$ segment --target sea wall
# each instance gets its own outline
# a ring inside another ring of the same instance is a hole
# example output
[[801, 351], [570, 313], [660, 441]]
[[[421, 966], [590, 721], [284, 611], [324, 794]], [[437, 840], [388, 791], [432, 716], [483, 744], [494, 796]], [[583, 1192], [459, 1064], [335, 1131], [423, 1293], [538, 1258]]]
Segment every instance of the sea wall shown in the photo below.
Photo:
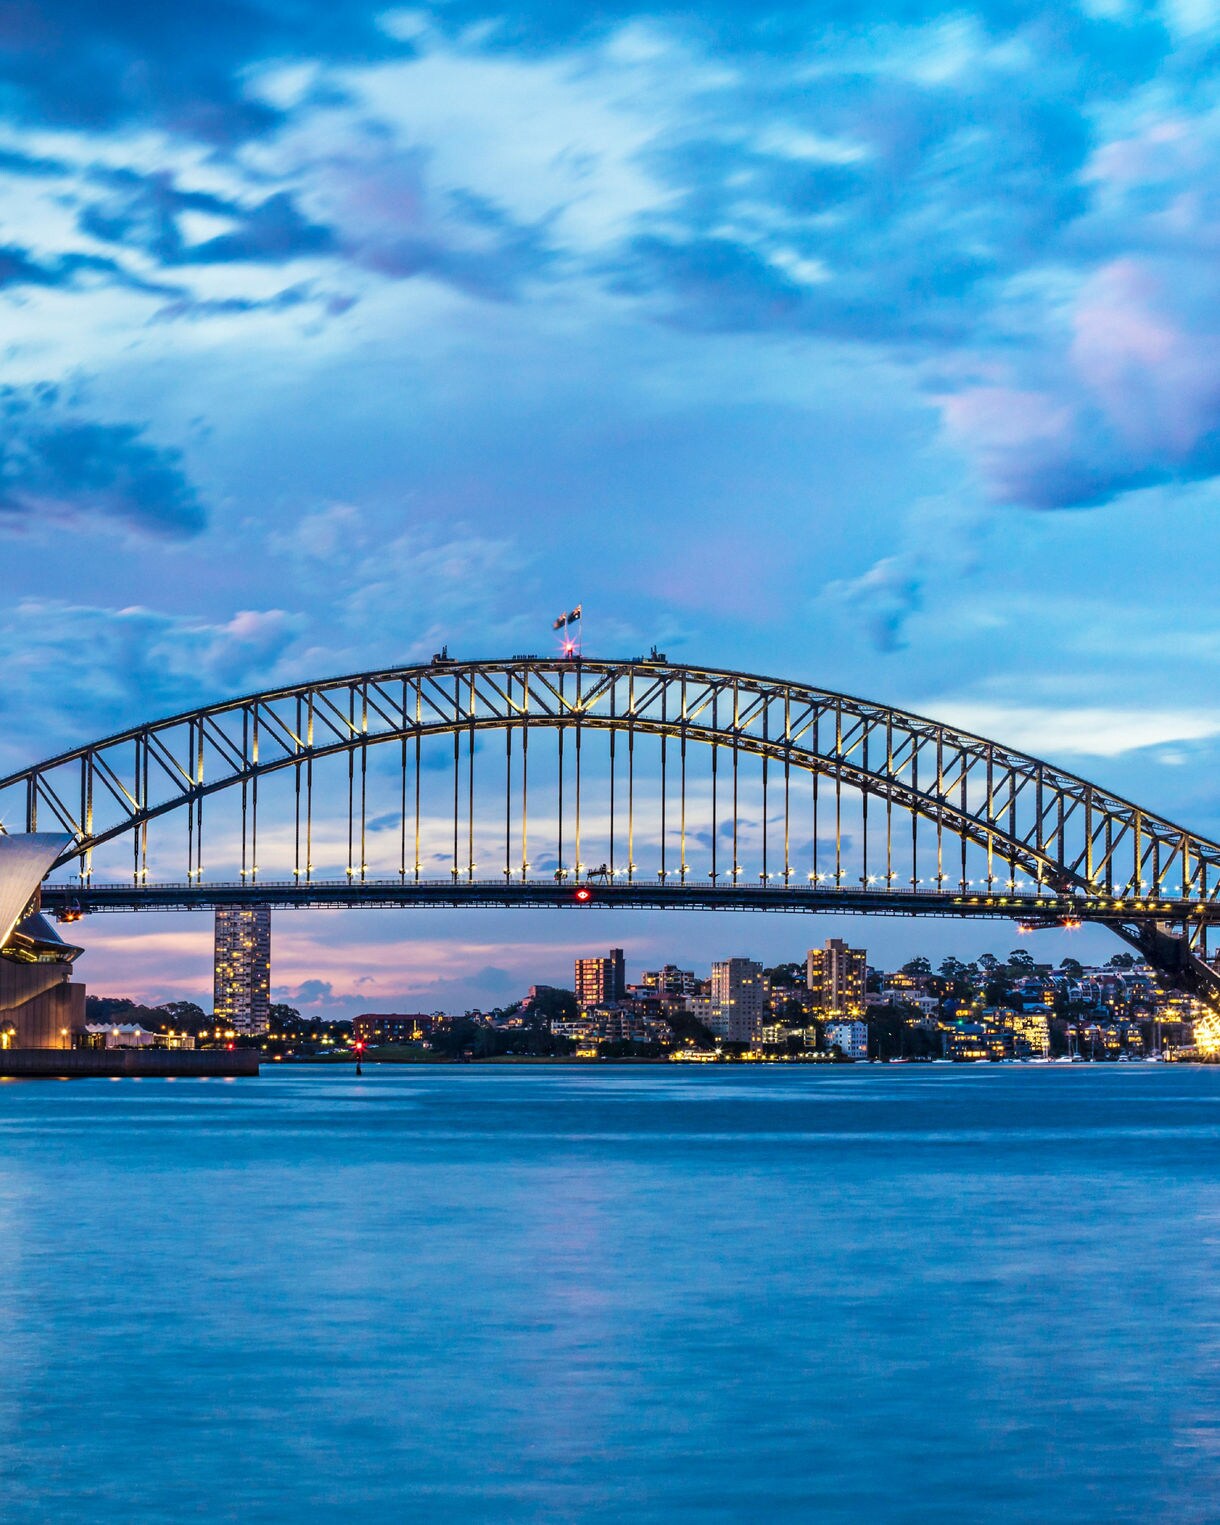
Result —
[[114, 1049], [99, 1050], [0, 1049], [0, 1078], [36, 1077], [59, 1078], [95, 1076], [217, 1077], [258, 1076], [260, 1055], [254, 1049], [222, 1050]]

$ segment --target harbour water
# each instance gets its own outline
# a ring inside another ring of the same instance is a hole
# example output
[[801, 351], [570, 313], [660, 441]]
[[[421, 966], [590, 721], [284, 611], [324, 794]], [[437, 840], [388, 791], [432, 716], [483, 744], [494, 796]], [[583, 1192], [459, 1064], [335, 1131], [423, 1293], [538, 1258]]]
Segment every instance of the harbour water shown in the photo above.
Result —
[[789, 1068], [434, 1067], [274, 1069], [258, 1080], [91, 1080], [0, 1084], [0, 1516], [8, 1524], [155, 1521], [799, 1522], [970, 1525], [980, 1522], [1214, 1522], [1220, 1519], [1220, 1067], [980, 1066]]

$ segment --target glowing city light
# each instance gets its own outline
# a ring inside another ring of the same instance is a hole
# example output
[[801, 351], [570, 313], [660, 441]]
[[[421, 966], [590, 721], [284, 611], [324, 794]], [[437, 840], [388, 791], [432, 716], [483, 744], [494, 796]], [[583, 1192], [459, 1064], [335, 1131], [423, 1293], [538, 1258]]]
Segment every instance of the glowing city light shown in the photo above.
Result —
[[1195, 1044], [1201, 1055], [1214, 1056], [1220, 1055], [1220, 1014], [1215, 1011], [1205, 1011], [1194, 1024], [1194, 1034]]

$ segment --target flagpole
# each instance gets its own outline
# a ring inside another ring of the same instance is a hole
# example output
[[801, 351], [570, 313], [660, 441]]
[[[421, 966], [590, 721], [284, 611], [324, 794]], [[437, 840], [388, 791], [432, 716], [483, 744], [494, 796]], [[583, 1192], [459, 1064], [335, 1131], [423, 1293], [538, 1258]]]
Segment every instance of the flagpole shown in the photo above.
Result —
[[[553, 630], [565, 632], [561, 637], [561, 643], [564, 649], [563, 654], [580, 662], [583, 652], [583, 604], [578, 604], [573, 610], [563, 613], [553, 621]], [[573, 626], [579, 627], [575, 639], [569, 633]]]

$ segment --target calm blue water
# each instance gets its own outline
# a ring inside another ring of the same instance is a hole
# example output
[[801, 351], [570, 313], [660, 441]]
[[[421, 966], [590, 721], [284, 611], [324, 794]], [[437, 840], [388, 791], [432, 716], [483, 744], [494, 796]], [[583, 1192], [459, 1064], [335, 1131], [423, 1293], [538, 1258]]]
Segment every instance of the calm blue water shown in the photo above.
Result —
[[1220, 1069], [1133, 1066], [679, 1070], [648, 1069], [469, 1069], [273, 1070], [257, 1081], [9, 1083], [0, 1087], [0, 1514], [7, 1525], [30, 1522], [333, 1521], [981, 1522], [1220, 1521]]

